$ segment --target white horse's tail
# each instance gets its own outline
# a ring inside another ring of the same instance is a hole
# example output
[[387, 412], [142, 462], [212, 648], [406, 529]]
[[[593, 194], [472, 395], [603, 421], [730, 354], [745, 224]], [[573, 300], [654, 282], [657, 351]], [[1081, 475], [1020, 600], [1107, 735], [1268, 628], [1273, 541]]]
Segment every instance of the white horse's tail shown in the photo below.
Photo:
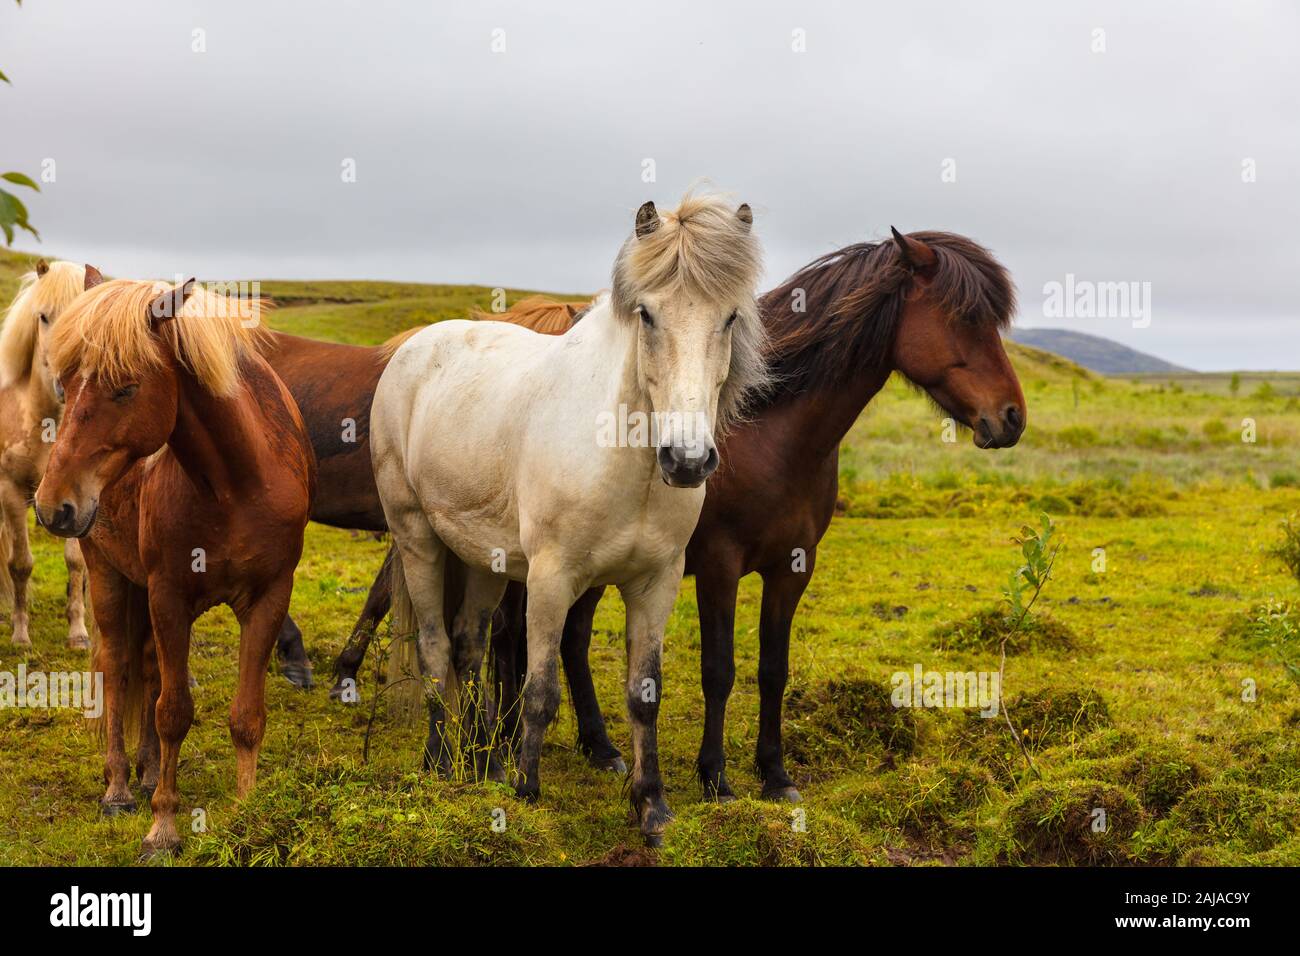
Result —
[[391, 597], [391, 636], [388, 652], [385, 695], [388, 699], [388, 712], [401, 723], [415, 723], [420, 716], [423, 697], [423, 680], [419, 669], [416, 642], [418, 635], [418, 622], [407, 586], [400, 552], [394, 543], [390, 575]]

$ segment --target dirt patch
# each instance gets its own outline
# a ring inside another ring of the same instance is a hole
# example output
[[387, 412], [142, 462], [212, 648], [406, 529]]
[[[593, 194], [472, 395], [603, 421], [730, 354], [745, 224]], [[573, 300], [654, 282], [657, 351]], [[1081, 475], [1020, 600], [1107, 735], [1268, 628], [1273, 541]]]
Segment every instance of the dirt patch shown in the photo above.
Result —
[[895, 707], [891, 699], [892, 689], [886, 684], [866, 678], [842, 678], [806, 688], [796, 688], [787, 696], [785, 751], [787, 758], [795, 764], [812, 769], [834, 767], [838, 771], [844, 762], [867, 755], [892, 765], [896, 759], [911, 756], [917, 747], [917, 723], [910, 709]]
[[1124, 788], [1100, 781], [1052, 781], [1030, 784], [1008, 807], [1005, 820], [1006, 836], [1002, 855], [1008, 862], [1056, 865], [1062, 864], [1085, 865], [1130, 863], [1129, 841], [1145, 821], [1145, 812], [1136, 797]]
[[1074, 652], [1085, 648], [1085, 644], [1071, 628], [1048, 615], [1036, 614], [1026, 618], [1018, 628], [1014, 627], [1011, 618], [1003, 608], [985, 608], [959, 621], [941, 624], [931, 632], [937, 649], [998, 654], [1005, 638], [1008, 656], [1029, 652], [1056, 653]]

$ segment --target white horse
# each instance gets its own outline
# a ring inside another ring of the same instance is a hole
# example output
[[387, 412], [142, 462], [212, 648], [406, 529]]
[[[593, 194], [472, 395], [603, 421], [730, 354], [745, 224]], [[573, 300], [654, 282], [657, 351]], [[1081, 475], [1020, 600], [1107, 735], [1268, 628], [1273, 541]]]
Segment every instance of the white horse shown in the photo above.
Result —
[[[376, 481], [397, 550], [393, 576], [395, 630], [414, 611], [415, 652], [429, 699], [430, 727], [424, 762], [445, 770], [450, 758], [440, 681], [477, 682], [492, 616], [509, 579], [528, 583], [528, 648], [517, 793], [527, 800], [540, 795], [538, 763], [544, 729], [557, 713], [560, 696], [556, 659], [564, 620], [574, 600], [592, 585], [617, 585], [626, 604], [627, 698], [633, 737], [632, 802], [647, 840], [656, 844], [669, 818], [658, 765], [656, 723], [662, 689], [661, 640], [682, 579], [685, 549], [705, 500], [704, 481], [719, 464], [713, 434], [738, 414], [751, 391], [764, 385], [763, 330], [754, 302], [761, 257], [748, 205], [734, 208], [717, 195], [687, 196], [676, 211], [660, 216], [651, 202], [643, 206], [614, 266], [612, 287], [567, 335], [552, 337], [498, 322], [446, 321], [422, 330], [397, 351], [377, 386], [370, 422]], [[470, 748], [479, 772], [494, 773], [482, 710], [470, 703]], [[465, 567], [464, 599], [446, 628], [444, 571], [457, 558]]]

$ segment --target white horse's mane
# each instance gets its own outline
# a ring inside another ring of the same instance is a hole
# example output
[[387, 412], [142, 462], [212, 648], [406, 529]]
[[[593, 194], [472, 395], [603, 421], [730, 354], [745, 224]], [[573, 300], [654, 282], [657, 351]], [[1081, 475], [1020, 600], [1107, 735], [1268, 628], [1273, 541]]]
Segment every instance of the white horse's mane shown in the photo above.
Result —
[[632, 235], [623, 245], [614, 264], [610, 302], [617, 317], [633, 322], [639, 297], [645, 293], [685, 293], [716, 305], [735, 308], [738, 316], [733, 326], [730, 370], [719, 397], [716, 427], [720, 434], [743, 417], [748, 404], [768, 387], [770, 378], [765, 359], [766, 334], [753, 293], [762, 270], [761, 249], [749, 226], [728, 198], [715, 193], [687, 194], [675, 210], [659, 213], [660, 226], [645, 236]]

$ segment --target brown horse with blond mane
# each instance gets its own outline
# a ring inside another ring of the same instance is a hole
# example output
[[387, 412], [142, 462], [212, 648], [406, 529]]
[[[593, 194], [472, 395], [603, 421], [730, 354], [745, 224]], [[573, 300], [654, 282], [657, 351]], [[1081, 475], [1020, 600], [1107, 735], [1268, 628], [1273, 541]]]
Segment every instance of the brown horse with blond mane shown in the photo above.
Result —
[[64, 422], [36, 497], [37, 519], [55, 534], [82, 538], [99, 631], [96, 666], [104, 673], [107, 741], [105, 813], [133, 809], [123, 726], [144, 712], [136, 769], [141, 787], [152, 792], [153, 824], [143, 843], [147, 855], [179, 848], [177, 770], [180, 746], [194, 718], [188, 673], [193, 621], [216, 604], [230, 605], [240, 625], [239, 676], [229, 722], [237, 759], [237, 792], [242, 798], [253, 786], [266, 720], [264, 689], [268, 661], [286, 614], [316, 481], [316, 465], [303, 421], [288, 391], [258, 352], [267, 335], [257, 320], [258, 303], [196, 291], [193, 279], [173, 288], [146, 281], [117, 280], [94, 284], [69, 306], [51, 334], [49, 364], [68, 396]]

